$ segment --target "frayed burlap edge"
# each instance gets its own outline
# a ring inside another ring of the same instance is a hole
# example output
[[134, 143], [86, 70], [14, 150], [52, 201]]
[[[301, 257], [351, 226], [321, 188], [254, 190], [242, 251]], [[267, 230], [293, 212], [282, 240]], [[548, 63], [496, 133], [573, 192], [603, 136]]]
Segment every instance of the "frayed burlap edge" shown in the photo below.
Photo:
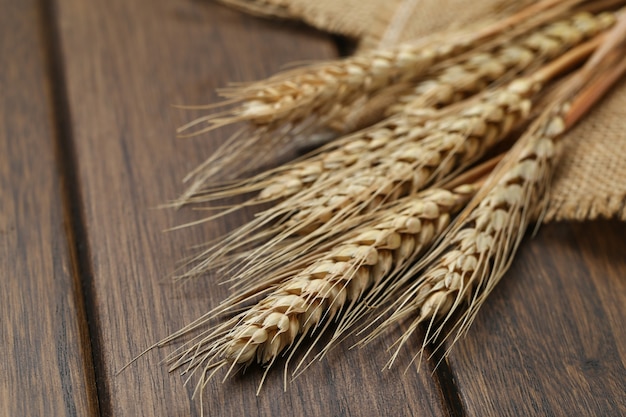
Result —
[[601, 218], [618, 218], [626, 221], [626, 80], [620, 83], [606, 99], [601, 102], [573, 131], [566, 136], [564, 154], [555, 176], [545, 221], [572, 220], [580, 221]]

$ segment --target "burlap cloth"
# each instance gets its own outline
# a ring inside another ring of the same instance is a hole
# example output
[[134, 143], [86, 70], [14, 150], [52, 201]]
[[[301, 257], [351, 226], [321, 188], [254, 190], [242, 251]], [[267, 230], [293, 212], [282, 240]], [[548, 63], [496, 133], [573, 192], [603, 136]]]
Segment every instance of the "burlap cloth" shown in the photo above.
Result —
[[[258, 15], [301, 20], [318, 28], [358, 39], [361, 49], [384, 46], [418, 37], [436, 30], [458, 26], [478, 20], [484, 20], [487, 15], [493, 18], [529, 1], [501, 0], [360, 0], [220, 0], [223, 2]], [[626, 81], [622, 81], [613, 90], [566, 138], [566, 150], [555, 177], [545, 221], [564, 220], [588, 220], [600, 217], [626, 219]]]

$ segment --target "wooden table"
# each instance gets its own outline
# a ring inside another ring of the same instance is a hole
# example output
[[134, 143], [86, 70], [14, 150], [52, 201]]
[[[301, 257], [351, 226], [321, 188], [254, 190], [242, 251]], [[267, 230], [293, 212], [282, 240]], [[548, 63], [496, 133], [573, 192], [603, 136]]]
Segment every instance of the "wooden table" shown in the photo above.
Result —
[[[118, 376], [116, 372], [143, 348], [171, 333], [217, 304], [227, 292], [207, 278], [182, 287], [169, 284], [166, 278], [191, 247], [233, 228], [241, 220], [236, 217], [173, 233], [161, 233], [168, 227], [199, 218], [198, 212], [151, 209], [182, 192], [181, 178], [233, 131], [226, 129], [192, 139], [175, 139], [175, 128], [197, 114], [172, 108], [172, 104], [203, 104], [217, 100], [213, 90], [232, 81], [248, 81], [269, 75], [291, 61], [335, 57], [338, 51], [330, 37], [310, 29], [248, 17], [208, 1], [176, 0], [19, 0], [0, 0], [0, 261], [4, 284], [0, 288], [0, 416], [198, 416], [199, 401], [190, 399], [193, 388], [159, 364], [167, 352], [163, 350], [150, 353]], [[347, 342], [283, 390], [281, 371], [271, 373], [260, 396], [255, 395], [260, 371], [253, 371], [226, 381], [213, 380], [203, 397], [206, 415], [427, 416], [626, 416], [626, 223], [602, 221], [582, 224], [555, 224], [543, 227], [536, 237], [527, 239], [512, 268], [478, 316], [469, 333], [433, 373], [434, 359], [421, 366], [380, 371], [387, 357], [383, 346], [401, 332], [365, 349], [349, 351]]]

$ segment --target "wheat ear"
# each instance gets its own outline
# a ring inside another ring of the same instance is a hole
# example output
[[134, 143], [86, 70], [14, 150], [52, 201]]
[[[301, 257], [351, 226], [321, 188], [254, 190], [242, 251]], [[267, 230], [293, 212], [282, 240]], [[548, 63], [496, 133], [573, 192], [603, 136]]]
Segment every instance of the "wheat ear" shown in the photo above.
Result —
[[[232, 101], [243, 103], [231, 112], [201, 118], [181, 128], [181, 132], [202, 123], [210, 123], [207, 128], [201, 129], [198, 133], [241, 121], [253, 122], [252, 127], [234, 137], [240, 145], [240, 152], [235, 159], [230, 152], [230, 143], [217, 150], [215, 154], [188, 176], [186, 180], [193, 179], [192, 183], [181, 199], [182, 203], [192, 195], [210, 178], [238, 160], [253, 161], [258, 167], [259, 148], [271, 143], [270, 149], [278, 144], [294, 140], [301, 131], [306, 131], [311, 126], [325, 125], [325, 119], [331, 118], [335, 108], [346, 105], [361, 96], [377, 90], [396, 82], [418, 76], [434, 64], [449, 57], [459, 49], [466, 50], [471, 46], [457, 40], [453, 42], [410, 44], [404, 44], [390, 50], [376, 51], [363, 55], [286, 72], [262, 82], [225, 93]], [[244, 141], [238, 140], [245, 135]]]
[[329, 128], [339, 134], [345, 134], [365, 127], [380, 121], [385, 115], [390, 116], [402, 111], [420, 111], [434, 107], [440, 108], [459, 101], [479, 92], [495, 82], [501, 83], [522, 73], [527, 69], [538, 66], [588, 38], [609, 27], [614, 23], [614, 16], [610, 13], [601, 13], [597, 15], [586, 12], [580, 12], [572, 16], [534, 29], [527, 33], [503, 43], [494, 45], [492, 49], [480, 48], [461, 55], [452, 62], [447, 61], [441, 65], [435, 66], [419, 79], [415, 87], [410, 83], [396, 83], [373, 94], [364, 95], [349, 105], [338, 107], [331, 119], [326, 122]]
[[[529, 78], [518, 80], [467, 105], [457, 113], [427, 122], [419, 129], [414, 128], [394, 137], [376, 151], [361, 156], [359, 163], [335, 176], [330, 176], [267, 210], [258, 214], [256, 218], [198, 256], [188, 275], [194, 275], [205, 271], [218, 260], [238, 250], [245, 244], [266, 239], [264, 247], [277, 248], [270, 261], [270, 265], [288, 260], [293, 252], [323, 239], [328, 232], [359, 213], [371, 211], [404, 195], [414, 193], [434, 182], [441, 181], [480, 158], [486, 150], [503, 139], [521, 121], [529, 116], [532, 105], [531, 97], [535, 96], [546, 81], [590, 53], [601, 38], [597, 38], [575, 49]], [[256, 264], [265, 249], [259, 249], [241, 264], [247, 266]], [[278, 249], [287, 238], [295, 235], [299, 236], [295, 243]], [[262, 271], [252, 266], [247, 273], [254, 274]], [[265, 268], [269, 263], [261, 263], [259, 268]]]
[[[386, 210], [356, 229], [345, 238], [338, 239], [332, 247], [313, 256], [304, 267], [296, 271], [291, 270], [291, 277], [276, 280], [271, 275], [263, 280], [279, 282], [268, 288], [247, 288], [244, 292], [258, 295], [266, 293], [264, 298], [248, 310], [239, 314], [192, 344], [189, 348], [169, 360], [176, 367], [184, 365], [187, 371], [201, 369], [204, 376], [209, 368], [226, 366], [247, 365], [255, 361], [262, 364], [274, 362], [280, 353], [288, 347], [299, 343], [303, 337], [317, 329], [320, 335], [326, 327], [321, 323], [328, 323], [340, 313], [346, 314], [357, 306], [357, 301], [374, 285], [379, 286], [389, 277], [404, 268], [429, 246], [449, 224], [453, 214], [463, 207], [477, 189], [473, 185], [464, 185], [450, 191], [443, 189], [432, 189], [413, 197]], [[204, 317], [197, 326], [203, 326], [207, 323]], [[185, 332], [194, 330], [196, 326], [186, 327]], [[247, 297], [236, 297], [238, 301]]]
[[[529, 224], [543, 213], [551, 176], [557, 163], [562, 134], [573, 126], [576, 122], [626, 70], [624, 54], [626, 47], [626, 15], [622, 14], [620, 23], [584, 68], [563, 87], [554, 103], [519, 142], [502, 165], [461, 215], [460, 220], [431, 254], [407, 273], [407, 277], [414, 275], [423, 268], [427, 268], [397, 302], [392, 303], [389, 309], [393, 313], [363, 341], [367, 343], [391, 325], [413, 317], [402, 337], [395, 342], [396, 350], [387, 364], [392, 365], [402, 347], [421, 324], [425, 324], [427, 328], [422, 347], [414, 357], [420, 355], [426, 345], [440, 336], [446, 324], [451, 323], [450, 333], [439, 342], [443, 343], [455, 331], [449, 348], [466, 332], [486, 298], [508, 269]], [[455, 317], [462, 305], [468, 306], [459, 317]], [[385, 299], [390, 300], [393, 294], [385, 294]]]
[[[378, 208], [383, 202], [388, 203], [410, 193], [415, 193], [436, 179], [442, 179], [459, 168], [477, 160], [488, 148], [502, 139], [522, 120], [528, 116], [532, 103], [524, 97], [532, 86], [519, 82], [466, 109], [459, 115], [435, 121], [424, 127], [424, 132], [418, 140], [405, 140], [405, 135], [374, 154], [364, 154], [359, 165], [323, 180], [258, 214], [252, 221], [236, 230], [215, 245], [198, 255], [188, 275], [196, 275], [210, 268], [222, 258], [236, 252], [246, 244], [266, 240], [263, 246], [242, 263], [248, 266], [259, 265], [258, 259], [268, 246], [274, 249], [272, 259], [277, 262], [295, 250], [301, 251], [305, 244], [321, 240], [331, 230], [348, 221], [350, 217]], [[279, 250], [281, 241], [298, 234], [298, 241]], [[247, 273], [256, 274], [258, 268], [250, 267]]]
[[461, 100], [487, 88], [493, 82], [501, 82], [534, 67], [535, 68], [546, 61], [558, 56], [600, 32], [609, 28], [615, 23], [615, 14], [606, 12], [595, 15], [585, 12], [580, 12], [571, 17], [549, 24], [521, 37], [499, 46], [495, 50], [468, 54], [467, 58], [455, 65], [447, 66], [436, 76], [420, 82], [411, 93], [400, 97], [396, 106], [391, 107], [387, 112], [391, 114], [403, 111], [413, 112], [432, 107], [442, 107]]
[[[372, 333], [373, 337], [391, 325], [412, 316], [417, 316], [410, 322], [402, 337], [393, 345], [398, 348], [387, 365], [392, 365], [400, 350], [421, 323], [427, 323], [428, 329], [423, 346], [439, 335], [445, 323], [451, 320], [453, 314], [464, 304], [470, 305], [456, 324], [460, 333], [468, 327], [480, 306], [507, 269], [530, 221], [536, 212], [536, 208], [545, 192], [557, 154], [554, 139], [562, 133], [564, 124], [562, 118], [555, 115], [520, 151], [515, 161], [506, 167], [506, 171], [457, 228], [452, 231], [442, 244], [445, 249], [432, 266], [427, 269], [398, 302], [393, 304], [393, 314]], [[435, 319], [442, 319], [436, 326]], [[413, 270], [406, 275], [415, 274]]]
[[[312, 131], [316, 131], [316, 135], [326, 139], [334, 136], [330, 130], [322, 133], [322, 128], [332, 121], [343, 109], [363, 98], [371, 96], [391, 85], [418, 78], [435, 64], [485, 43], [499, 43], [530, 30], [567, 12], [583, 0], [543, 0], [506, 19], [481, 30], [458, 33], [437, 34], [418, 42], [403, 44], [388, 49], [371, 51], [342, 60], [315, 65], [285, 72], [264, 81], [223, 92], [228, 104], [236, 104], [233, 109], [199, 118], [180, 129], [181, 133], [197, 127], [196, 134], [239, 121], [248, 121], [252, 123], [252, 128], [244, 128], [200, 166], [186, 177], [185, 181], [191, 181], [187, 190], [179, 199], [176, 205], [181, 205], [203, 187], [206, 182], [216, 174], [227, 175], [239, 173], [237, 167], [244, 166], [248, 169], [254, 169], [271, 160], [270, 156], [260, 159], [260, 155], [281, 152], [285, 143], [309, 136]], [[231, 151], [233, 143], [238, 143], [240, 147], [236, 157]]]
[[[582, 11], [571, 17], [540, 28], [530, 34], [512, 40], [498, 47], [495, 51], [470, 53], [465, 60], [451, 66], [446, 66], [437, 77], [420, 82], [411, 94], [396, 98], [397, 94], [407, 87], [395, 86], [386, 91], [375, 106], [383, 105], [388, 108], [390, 97], [399, 102], [390, 113], [396, 113], [402, 109], [407, 112], [423, 114], [424, 110], [433, 107], [441, 107], [461, 100], [481, 90], [494, 81], [500, 82], [532, 66], [536, 67], [543, 62], [558, 55], [612, 25], [616, 19], [612, 13], [590, 14]], [[261, 190], [260, 202], [276, 198], [284, 198], [301, 190], [329, 171], [339, 170], [353, 165], [364, 151], [368, 152], [381, 146], [374, 138], [409, 130], [417, 125], [415, 116], [405, 120], [398, 117], [358, 133], [362, 139], [346, 138], [316, 152], [318, 158], [310, 158], [304, 163], [290, 164], [220, 189], [210, 188], [196, 189], [194, 195], [187, 198], [186, 203], [196, 203]], [[371, 106], [359, 100], [359, 105], [346, 107], [345, 111], [350, 113], [349, 119], [361, 118], [359, 107], [366, 113], [371, 111]], [[347, 132], [354, 122], [344, 119], [344, 127], [333, 127]], [[342, 147], [349, 140], [350, 146]]]
[[[224, 96], [242, 102], [242, 106], [233, 111], [232, 117], [208, 118], [216, 125], [242, 120], [248, 120], [260, 125], [267, 124], [277, 120], [299, 120], [304, 118], [317, 107], [349, 101], [355, 94], [359, 96], [365, 92], [378, 90], [389, 85], [418, 77], [434, 65], [450, 57], [469, 50], [484, 42], [494, 39], [504, 31], [520, 26], [525, 31], [554, 18], [548, 11], [555, 8], [559, 14], [581, 2], [568, 0], [544, 0], [511, 17], [480, 31], [471, 31], [448, 34], [440, 34], [417, 42], [401, 44], [388, 49], [369, 51], [359, 55], [341, 60], [288, 71], [261, 82], [223, 92]], [[528, 16], [541, 11], [545, 14], [540, 16]], [[201, 123], [205, 120], [199, 120], [195, 123]]]

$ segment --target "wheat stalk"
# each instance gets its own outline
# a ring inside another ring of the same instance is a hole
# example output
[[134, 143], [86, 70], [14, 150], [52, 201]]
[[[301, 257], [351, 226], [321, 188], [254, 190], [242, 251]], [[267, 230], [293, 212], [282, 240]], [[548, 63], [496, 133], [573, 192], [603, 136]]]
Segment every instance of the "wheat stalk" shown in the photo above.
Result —
[[[319, 227], [312, 235], [317, 239], [329, 238], [332, 227], [349, 224], [350, 233], [318, 246], [312, 253], [290, 266], [268, 269], [267, 281], [253, 281], [214, 312], [227, 311], [257, 296], [264, 296], [257, 304], [214, 328], [201, 330], [214, 316], [206, 315], [162, 342], [166, 343], [193, 331], [202, 332], [169, 358], [172, 369], [183, 368], [188, 375], [201, 374], [196, 392], [201, 391], [220, 369], [227, 369], [225, 379], [238, 366], [246, 366], [254, 362], [269, 364], [259, 387], [280, 353], [290, 347], [294, 349], [309, 335], [317, 332], [316, 343], [333, 318], [340, 318], [339, 326], [331, 341], [331, 345], [361, 318], [370, 307], [390, 300], [401, 290], [406, 292], [386, 310], [392, 313], [363, 342], [369, 342], [389, 326], [412, 316], [407, 332], [393, 345], [398, 349], [387, 365], [392, 365], [400, 349], [420, 325], [427, 324], [426, 336], [417, 357], [426, 345], [441, 335], [446, 324], [451, 322], [456, 334], [452, 344], [467, 330], [485, 299], [508, 268], [527, 227], [540, 211], [558, 154], [560, 136], [587, 110], [590, 103], [626, 70], [625, 47], [626, 20], [622, 15], [617, 38], [612, 35], [609, 40], [557, 98], [555, 103], [519, 141], [450, 229], [451, 216], [475, 193], [476, 185], [455, 187], [452, 191], [433, 189], [414, 195], [424, 184], [446, 178], [478, 158], [489, 144], [501, 139], [502, 133], [527, 116], [534, 97], [546, 82], [593, 50], [603, 38], [597, 38], [545, 69], [462, 106], [455, 118], [447, 114], [419, 122], [420, 135], [407, 135], [384, 146], [391, 160], [355, 162], [340, 181], [316, 178], [312, 187], [284, 200], [287, 205], [315, 196], [330, 184], [353, 187], [358, 179], [365, 188], [355, 188], [343, 194], [319, 195], [322, 201], [311, 201], [296, 208], [282, 208], [241, 229], [227, 244], [226, 253], [239, 245], [234, 242], [248, 232], [284, 217], [286, 227], [278, 231], [278, 238]], [[412, 268], [408, 265], [446, 231], [433, 252]], [[361, 212], [376, 208], [361, 229], [348, 214]], [[400, 164], [408, 165], [388, 183], [377, 182], [376, 175], [384, 176]], [[605, 69], [616, 62], [615, 70], [602, 71], [592, 84], [580, 92], [606, 57]], [[274, 239], [264, 249], [273, 250], [280, 240]], [[469, 306], [458, 319], [454, 317], [462, 305]], [[388, 202], [404, 194], [414, 194], [392, 204]], [[253, 262], [260, 252], [253, 252], [244, 260]], [[411, 278], [425, 267], [425, 272], [414, 282]], [[362, 178], [366, 165], [372, 180]], [[607, 49], [606, 44], [614, 47], [617, 41], [618, 51]], [[342, 201], [332, 200], [336, 196], [348, 197]], [[314, 217], [311, 222], [302, 212]]]

